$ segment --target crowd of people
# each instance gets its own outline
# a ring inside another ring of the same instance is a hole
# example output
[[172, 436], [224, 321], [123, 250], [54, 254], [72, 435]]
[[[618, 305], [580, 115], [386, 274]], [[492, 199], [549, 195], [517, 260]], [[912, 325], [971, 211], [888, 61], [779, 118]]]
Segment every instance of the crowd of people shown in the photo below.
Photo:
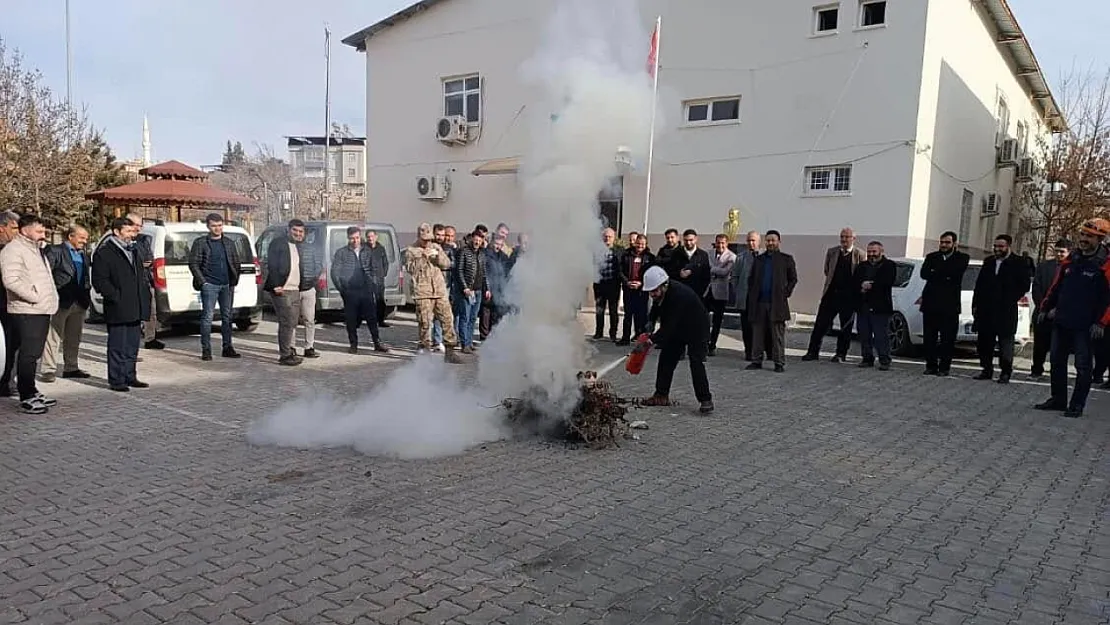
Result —
[[[593, 286], [595, 321], [593, 338], [627, 346], [638, 336], [638, 350], [655, 345], [660, 351], [655, 390], [646, 405], [669, 406], [672, 378], [679, 361], [688, 360], [701, 412], [714, 410], [705, 363], [715, 355], [725, 311], [731, 302], [739, 312], [747, 370], [759, 370], [770, 360], [775, 372], [785, 372], [785, 335], [798, 275], [794, 257], [782, 251], [779, 231], [750, 232], [734, 252], [728, 235], [716, 234], [710, 251], [701, 248], [697, 231], [667, 229], [663, 246], [651, 253], [646, 236], [633, 231], [623, 246], [608, 227], [601, 234], [604, 250]], [[43, 383], [55, 382], [60, 354], [62, 378], [89, 378], [77, 360], [92, 287], [104, 298], [109, 389], [120, 392], [149, 387], [136, 376], [139, 348], [164, 349], [157, 337], [151, 243], [137, 214], [117, 218], [92, 258], [86, 249], [89, 233], [79, 225], [65, 229], [63, 243], [45, 245], [46, 229], [40, 217], [0, 212], [0, 298], [6, 350], [0, 395], [10, 396], [13, 372], [22, 411], [41, 415], [58, 402], [40, 392], [35, 379], [41, 359]], [[1009, 235], [999, 235], [975, 282], [972, 310], [981, 370], [975, 379], [1008, 383], [1012, 378], [1019, 303], [1032, 286], [1034, 309], [1032, 378], [1043, 377], [1046, 358], [1051, 362], [1051, 398], [1035, 407], [1081, 417], [1092, 384], [1104, 383], [1110, 361], [1110, 257], [1110, 221], [1092, 218], [1079, 229], [1075, 245], [1063, 238], [1055, 244], [1054, 257], [1037, 265], [1014, 253]], [[420, 353], [440, 351], [448, 363], [461, 364], [514, 308], [507, 287], [517, 261], [528, 252], [528, 235], [520, 232], [511, 246], [509, 225], [501, 222], [492, 232], [481, 223], [460, 238], [454, 226], [424, 223], [402, 256], [417, 313]], [[897, 269], [878, 240], [859, 248], [853, 230], [844, 228], [838, 245], [827, 250], [823, 263], [824, 285], [804, 361], [815, 361], [836, 318], [840, 327], [832, 362], [847, 360], [854, 326], [860, 339], [860, 366], [889, 370], [892, 358], [888, 334]], [[319, 356], [314, 347], [317, 263], [305, 242], [305, 222], [295, 219], [270, 243], [264, 286], [277, 313], [279, 364], [292, 366]], [[921, 266], [925, 375], [949, 376], [960, 322], [963, 278], [971, 258], [958, 250], [957, 234], [946, 231]], [[367, 324], [375, 352], [390, 352], [379, 336], [384, 323], [384, 282], [391, 261], [374, 232], [348, 227], [348, 244], [335, 252], [330, 277], [342, 297], [351, 353], [358, 353], [358, 329]], [[212, 360], [211, 329], [216, 306], [221, 310], [222, 357], [240, 358], [233, 345], [231, 312], [241, 264], [237, 249], [223, 234], [223, 217], [214, 213], [207, 217], [208, 236], [193, 241], [188, 263], [201, 304], [201, 360]], [[1070, 399], [1067, 395], [1069, 358], [1074, 356], [1076, 383]], [[303, 357], [294, 349], [297, 325], [306, 327]]]

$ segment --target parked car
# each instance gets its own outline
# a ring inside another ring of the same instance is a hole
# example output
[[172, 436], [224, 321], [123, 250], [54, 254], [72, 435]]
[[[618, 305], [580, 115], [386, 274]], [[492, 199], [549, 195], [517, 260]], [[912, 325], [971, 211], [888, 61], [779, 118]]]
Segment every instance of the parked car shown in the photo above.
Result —
[[[308, 221], [306, 225], [305, 245], [321, 259], [323, 270], [317, 281], [317, 310], [326, 313], [341, 312], [344, 306], [338, 291], [330, 282], [331, 263], [336, 251], [347, 244], [347, 227], [354, 226], [375, 231], [379, 243], [384, 246], [390, 265], [385, 281], [385, 303], [387, 307], [387, 315], [397, 308], [405, 305], [404, 272], [400, 262], [401, 254], [395, 229], [391, 224], [323, 221]], [[287, 233], [286, 224], [269, 226], [258, 238], [258, 246], [262, 276], [266, 275], [268, 249], [274, 238]], [[270, 296], [259, 289], [261, 301], [271, 308]], [[258, 284], [265, 282], [263, 277]]]
[[[919, 275], [924, 259], [895, 258], [897, 276], [893, 294], [895, 312], [891, 318], [889, 329], [892, 352], [898, 355], [911, 355], [923, 342], [923, 320], [919, 308], [925, 282]], [[974, 343], [977, 339], [977, 333], [973, 331], [972, 302], [975, 285], [983, 265], [981, 260], [972, 260], [963, 277], [960, 322], [957, 343]], [[1031, 340], [1032, 310], [1032, 295], [1031, 288], [1018, 303], [1018, 328], [1014, 343], [1023, 347]]]
[[[200, 292], [193, 290], [192, 275], [188, 267], [190, 250], [194, 241], [209, 234], [204, 221], [188, 222], [168, 222], [154, 220], [144, 222], [142, 233], [151, 237], [154, 256], [153, 269], [157, 321], [161, 330], [197, 324], [201, 313]], [[249, 232], [240, 226], [226, 224], [223, 233], [236, 245], [241, 261], [241, 278], [235, 290], [233, 319], [237, 329], [244, 331], [253, 331], [261, 320], [262, 312], [258, 297], [261, 274], [253, 240]], [[93, 288], [92, 293], [92, 315], [95, 319], [103, 315], [103, 297]], [[110, 233], [106, 233], [97, 242], [97, 246], [103, 243]]]

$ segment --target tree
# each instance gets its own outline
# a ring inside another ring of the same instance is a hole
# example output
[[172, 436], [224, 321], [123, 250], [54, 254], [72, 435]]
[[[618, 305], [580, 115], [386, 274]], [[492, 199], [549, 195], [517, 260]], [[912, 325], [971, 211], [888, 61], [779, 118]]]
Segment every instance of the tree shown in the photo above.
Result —
[[1033, 157], [1044, 172], [1019, 187], [1015, 207], [1019, 221], [1019, 235], [1023, 242], [1037, 250], [1039, 260], [1043, 259], [1048, 249], [1057, 239], [1074, 237], [1082, 223], [1091, 217], [1110, 214], [1110, 69], [1100, 75], [1090, 72], [1071, 72], [1061, 81], [1057, 91], [1062, 112], [1068, 128], [1049, 137], [1038, 137]]
[[86, 193], [126, 181], [125, 174], [98, 131], [89, 124], [84, 111], [72, 109], [45, 86], [40, 72], [24, 67], [18, 53], [10, 53], [0, 39], [0, 207], [18, 212], [39, 214], [57, 226], [75, 222], [98, 230], [105, 220], [84, 197]]
[[248, 159], [241, 142], [236, 141], [234, 144], [228, 139], [225, 152], [222, 157], [221, 167], [224, 168], [237, 166], [246, 163]]
[[211, 182], [215, 185], [230, 191], [250, 197], [260, 203], [260, 214], [255, 215], [267, 224], [278, 222], [286, 219], [284, 208], [285, 204], [292, 205], [296, 190], [288, 164], [274, 155], [273, 149], [266, 145], [256, 144], [256, 154], [248, 156], [238, 142], [232, 146], [230, 140], [220, 170], [211, 174]]

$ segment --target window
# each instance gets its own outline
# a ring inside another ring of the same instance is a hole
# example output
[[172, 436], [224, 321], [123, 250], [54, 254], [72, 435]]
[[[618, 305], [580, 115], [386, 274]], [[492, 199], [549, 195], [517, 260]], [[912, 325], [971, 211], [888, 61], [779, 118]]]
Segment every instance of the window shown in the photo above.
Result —
[[354, 168], [348, 168], [347, 171], [347, 177], [353, 178], [356, 177], [356, 169]]
[[894, 288], [903, 288], [907, 286], [912, 279], [915, 272], [915, 267], [913, 263], [900, 262], [896, 262], [896, 276], [894, 285]]
[[[199, 231], [197, 232], [167, 232], [165, 237], [164, 250], [164, 261], [167, 266], [179, 266], [188, 265], [191, 248], [195, 241], [207, 235], [207, 231]], [[225, 236], [234, 244], [243, 264], [249, 264], [253, 262], [254, 256], [250, 241], [245, 235], [238, 233], [229, 233], [225, 232]]]
[[1002, 143], [1008, 136], [1010, 119], [1010, 114], [1007, 102], [1003, 96], [999, 94], [997, 109], [996, 147], [1000, 147]]
[[1016, 129], [1016, 134], [1018, 154], [1019, 158], [1026, 156], [1028, 152], [1028, 136], [1027, 125], [1023, 122], [1018, 122]]
[[451, 116], [457, 115], [465, 117], [466, 121], [471, 124], [478, 124], [481, 120], [480, 110], [481, 104], [481, 78], [477, 75], [446, 80], [443, 81], [444, 97], [444, 116]]
[[874, 1], [861, 1], [860, 6], [860, 13], [859, 26], [863, 28], [881, 26], [886, 24], [885, 15], [887, 2], [884, 0], [876, 0]]
[[740, 116], [740, 97], [730, 97], [710, 100], [687, 101], [685, 105], [686, 111], [686, 124], [692, 126], [726, 124], [739, 122]]
[[838, 28], [839, 5], [831, 5], [814, 8], [814, 34], [833, 34], [837, 32]]
[[323, 165], [324, 157], [324, 150], [323, 146], [311, 146], [304, 149], [304, 159], [306, 164], [315, 164], [321, 166]]
[[963, 192], [961, 203], [959, 229], [959, 241], [966, 243], [970, 237], [970, 230], [972, 214], [974, 202], [974, 193], [966, 188]]
[[841, 195], [848, 195], [851, 191], [852, 164], [832, 166], [810, 167], [805, 168], [805, 195], [816, 196]]

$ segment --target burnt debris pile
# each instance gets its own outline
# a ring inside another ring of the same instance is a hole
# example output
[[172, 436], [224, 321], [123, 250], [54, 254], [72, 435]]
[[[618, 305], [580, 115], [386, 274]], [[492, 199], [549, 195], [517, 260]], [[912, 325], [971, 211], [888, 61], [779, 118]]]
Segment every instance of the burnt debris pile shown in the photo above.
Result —
[[525, 434], [570, 442], [580, 442], [596, 448], [619, 446], [619, 441], [629, 433], [629, 424], [626, 417], [631, 401], [615, 394], [610, 384], [598, 379], [595, 371], [583, 371], [578, 374], [581, 390], [575, 407], [565, 419], [554, 418], [538, 406], [546, 405], [542, 400], [546, 393], [538, 388], [533, 395], [520, 398], [508, 398], [502, 401], [508, 420], [516, 430]]

